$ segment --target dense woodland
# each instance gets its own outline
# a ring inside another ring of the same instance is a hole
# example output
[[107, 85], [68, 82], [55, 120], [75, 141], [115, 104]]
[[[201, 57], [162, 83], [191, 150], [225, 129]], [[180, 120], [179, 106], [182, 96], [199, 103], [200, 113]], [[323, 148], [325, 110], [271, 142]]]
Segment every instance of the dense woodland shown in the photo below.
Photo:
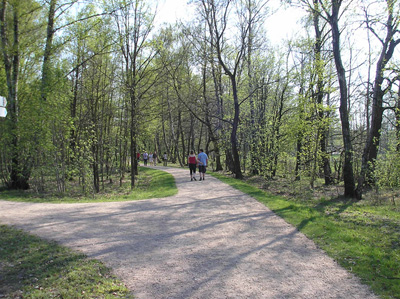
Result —
[[156, 21], [159, 13], [156, 1], [133, 0], [88, 1], [68, 0], [1, 0], [0, 9], [1, 58], [0, 95], [7, 97], [7, 117], [0, 119], [0, 173], [2, 185], [10, 189], [33, 189], [39, 192], [45, 192], [49, 181], [56, 182], [59, 193], [67, 192], [68, 181], [78, 181], [83, 191], [98, 192], [111, 180], [129, 180], [134, 189], [137, 169], [136, 153], [144, 151], [162, 153], [167, 152], [170, 162], [185, 165], [188, 151], [203, 148], [210, 158], [209, 169], [230, 171], [239, 180], [245, 175], [258, 175], [268, 179], [283, 177], [298, 180], [306, 178], [311, 189], [319, 178], [326, 184], [344, 185], [343, 196], [361, 199], [366, 189], [373, 187], [397, 188], [400, 184], [400, 6], [399, 0], [291, 0], [280, 4], [294, 7], [305, 16], [295, 29], [300, 34], [277, 45], [269, 41], [268, 32], [280, 28], [266, 28], [265, 21], [275, 12], [267, 0], [194, 0], [187, 4], [196, 9], [192, 21], [161, 25]]

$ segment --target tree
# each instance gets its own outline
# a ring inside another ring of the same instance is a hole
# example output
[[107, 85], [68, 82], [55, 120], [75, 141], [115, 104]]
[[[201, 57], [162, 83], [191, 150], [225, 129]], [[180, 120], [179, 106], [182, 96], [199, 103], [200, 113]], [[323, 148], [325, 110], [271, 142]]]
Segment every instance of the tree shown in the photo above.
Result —
[[250, 24], [243, 22], [239, 23], [239, 32], [237, 37], [239, 42], [234, 45], [227, 45], [228, 37], [227, 28], [230, 21], [229, 17], [232, 1], [201, 0], [201, 4], [203, 15], [209, 30], [210, 45], [215, 52], [216, 58], [219, 64], [229, 79], [231, 84], [231, 89], [233, 101], [233, 118], [231, 124], [232, 127], [230, 135], [231, 148], [233, 160], [233, 170], [236, 178], [241, 179], [243, 176], [241, 168], [241, 164], [239, 155], [238, 138], [237, 134], [238, 130], [240, 115], [240, 106], [238, 85], [240, 78], [240, 71], [243, 63], [243, 59], [247, 46], [247, 38], [249, 34]]
[[255, 101], [256, 89], [258, 84], [254, 64], [257, 57], [252, 57], [256, 54], [255, 51], [260, 48], [260, 41], [258, 40], [261, 32], [261, 29], [264, 24], [263, 19], [266, 15], [263, 12], [266, 1], [262, 1], [246, 0], [242, 14], [242, 17], [248, 25], [247, 46], [245, 57], [247, 64], [248, 90], [250, 110], [250, 147], [251, 159], [250, 166], [252, 174], [258, 174], [259, 172], [256, 149], [259, 138], [260, 129], [257, 129], [258, 125], [256, 122], [256, 116]]
[[[325, 70], [324, 60], [322, 56], [323, 46], [325, 42], [325, 39], [323, 35], [324, 29], [323, 31], [324, 26], [320, 27], [320, 19], [318, 4], [318, 0], [313, 0], [314, 10], [312, 10], [313, 14], [313, 22], [315, 34], [314, 53], [314, 60], [315, 64], [314, 68], [316, 73], [317, 81], [315, 94], [317, 106], [319, 120], [323, 122], [327, 117], [323, 108], [323, 100], [325, 93], [324, 89], [326, 84], [324, 76]], [[329, 185], [333, 183], [329, 156], [327, 150], [328, 127], [327, 125], [321, 130], [320, 143], [320, 149], [322, 153], [322, 165], [324, 173], [325, 184]]]
[[340, 95], [340, 106], [339, 110], [342, 127], [342, 134], [344, 149], [344, 164], [343, 168], [344, 188], [344, 196], [354, 198], [356, 195], [353, 165], [353, 150], [350, 127], [348, 108], [348, 90], [346, 76], [346, 72], [342, 61], [339, 22], [340, 10], [343, 3], [343, 0], [332, 0], [329, 6], [325, 1], [319, 0], [319, 3], [325, 18], [330, 25], [332, 30], [332, 46], [337, 75], [339, 83]]
[[42, 101], [46, 102], [47, 95], [49, 87], [49, 78], [51, 71], [51, 58], [52, 54], [53, 40], [55, 32], [54, 24], [55, 20], [55, 14], [56, 10], [57, 0], [51, 0], [49, 6], [47, 29], [45, 48], [43, 58], [42, 70], [41, 87], [41, 93]]
[[137, 140], [139, 124], [139, 105], [143, 100], [150, 87], [155, 85], [157, 81], [156, 71], [152, 67], [152, 62], [158, 50], [149, 43], [151, 30], [152, 32], [155, 14], [150, 12], [150, 6], [146, 4], [144, 0], [136, 0], [126, 4], [117, 1], [113, 4], [117, 7], [122, 7], [121, 11], [114, 11], [113, 16], [115, 17], [118, 33], [119, 45], [124, 63], [124, 77], [125, 89], [129, 104], [128, 108], [130, 113], [130, 124], [129, 128], [130, 134], [131, 184], [131, 188], [134, 188], [135, 182], [135, 175], [137, 172], [137, 160], [136, 156], [137, 150]]
[[[391, 88], [391, 83], [385, 87], [384, 85], [385, 75], [384, 75], [386, 67], [393, 55], [396, 47], [400, 42], [400, 11], [398, 7], [398, 1], [394, 0], [385, 0], [386, 6], [385, 10], [387, 15], [387, 19], [383, 26], [383, 30], [380, 28], [375, 28], [380, 24], [380, 20], [373, 16], [369, 15], [368, 9], [365, 9], [365, 21], [367, 27], [378, 40], [381, 46], [379, 58], [376, 65], [375, 77], [373, 85], [372, 98], [371, 125], [369, 129], [362, 158], [362, 165], [357, 187], [357, 197], [361, 199], [364, 187], [373, 185], [373, 174], [375, 166], [375, 161], [377, 158], [380, 139], [383, 116], [385, 109], [383, 106], [383, 100], [385, 95]], [[386, 34], [383, 38], [379, 34], [380, 30]]]
[[399, 154], [400, 154], [400, 78], [398, 78], [398, 84], [397, 97], [395, 107], [394, 109], [395, 113], [395, 120], [396, 138], [396, 149]]
[[20, 139], [18, 135], [19, 110], [18, 103], [18, 89], [20, 72], [20, 18], [22, 7], [21, 1], [12, 1], [2, 0], [0, 10], [0, 24], [1, 46], [4, 67], [6, 76], [8, 107], [9, 118], [8, 122], [11, 135], [11, 151], [10, 180], [7, 186], [12, 189], [29, 189], [28, 181], [30, 176], [30, 163], [24, 163], [20, 154]]

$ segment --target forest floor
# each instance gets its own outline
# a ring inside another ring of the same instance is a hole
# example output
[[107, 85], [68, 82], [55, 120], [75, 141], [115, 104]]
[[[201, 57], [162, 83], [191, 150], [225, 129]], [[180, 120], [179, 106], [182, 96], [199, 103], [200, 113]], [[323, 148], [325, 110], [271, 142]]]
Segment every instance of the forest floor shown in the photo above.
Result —
[[[282, 196], [288, 199], [295, 199], [304, 201], [311, 200], [330, 200], [334, 199], [339, 200], [346, 200], [343, 198], [344, 190], [343, 183], [339, 184], [325, 185], [323, 179], [318, 178], [318, 179], [314, 181], [312, 188], [308, 179], [304, 178], [298, 181], [293, 180], [293, 178], [276, 177], [272, 179], [268, 179], [261, 176], [245, 175], [244, 181], [261, 189], [272, 194]], [[383, 206], [388, 205], [394, 207], [399, 207], [400, 212], [400, 188], [375, 188], [377, 189], [364, 190], [363, 201], [371, 205]]]
[[374, 294], [353, 275], [345, 270], [294, 227], [249, 196], [210, 176], [204, 181], [190, 182], [187, 170], [159, 167], [174, 175], [179, 193], [170, 197], [137, 201], [69, 204], [53, 204], [0, 201], [0, 219], [3, 224], [12, 225], [49, 240], [54, 240], [64, 245], [84, 253], [89, 257], [101, 260], [132, 290], [136, 298], [358, 298], [376, 298]]

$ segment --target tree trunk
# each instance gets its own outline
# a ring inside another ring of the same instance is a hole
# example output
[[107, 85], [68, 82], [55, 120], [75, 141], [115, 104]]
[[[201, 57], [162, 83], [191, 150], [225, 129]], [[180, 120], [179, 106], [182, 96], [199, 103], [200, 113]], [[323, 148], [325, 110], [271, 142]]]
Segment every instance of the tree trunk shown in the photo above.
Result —
[[271, 177], [275, 177], [276, 175], [278, 163], [279, 153], [280, 130], [282, 121], [284, 104], [284, 98], [285, 92], [290, 82], [286, 82], [281, 92], [281, 94], [279, 98], [280, 100], [276, 114], [275, 120], [274, 123], [274, 143], [275, 145], [273, 151], [273, 159], [272, 166]]
[[301, 178], [300, 172], [301, 158], [302, 145], [301, 143], [302, 137], [298, 136], [296, 146], [296, 156], [295, 173], [295, 181], [299, 181]]
[[234, 173], [235, 169], [234, 168], [234, 163], [231, 151], [228, 149], [226, 149], [225, 152], [225, 156], [226, 170], [227, 168], [230, 172]]
[[[384, 108], [383, 107], [383, 98], [385, 93], [382, 86], [384, 80], [383, 73], [387, 64], [392, 57], [396, 46], [400, 43], [400, 39], [395, 40], [394, 37], [396, 25], [393, 19], [393, 1], [389, 0], [387, 2], [388, 19], [386, 26], [387, 31], [385, 39], [383, 43], [379, 59], [377, 63], [373, 90], [371, 119], [371, 127], [368, 133], [367, 140], [364, 149], [362, 160], [361, 172], [358, 180], [357, 193], [359, 199], [361, 199], [364, 186], [371, 187], [374, 183], [373, 173], [375, 169], [375, 162], [377, 158], [378, 151], [380, 140]], [[367, 24], [370, 30], [374, 30], [370, 28], [368, 22]]]
[[235, 177], [238, 179], [242, 179], [243, 175], [241, 169], [241, 165], [240, 161], [238, 148], [237, 133], [239, 122], [239, 115], [240, 111], [239, 108], [239, 104], [237, 88], [236, 80], [234, 76], [231, 76], [232, 89], [233, 93], [234, 103], [234, 117], [233, 121], [231, 134], [230, 138], [232, 146], [232, 152], [234, 165], [234, 169]]
[[8, 18], [6, 15], [7, 7], [7, 1], [3, 0], [1, 3], [0, 14], [0, 24], [1, 46], [5, 71], [8, 94], [8, 108], [9, 118], [7, 118], [8, 126], [11, 132], [12, 137], [11, 144], [11, 163], [10, 180], [7, 186], [12, 189], [29, 189], [30, 165], [27, 163], [21, 163], [19, 153], [19, 139], [17, 131], [18, 129], [18, 89], [20, 57], [19, 48], [19, 26], [18, 5], [11, 7], [12, 13], [12, 19], [13, 23], [11, 27], [12, 29], [13, 52], [9, 54], [9, 38], [7, 22]]
[[395, 116], [396, 122], [395, 126], [396, 130], [396, 139], [397, 143], [396, 148], [397, 152], [400, 153], [400, 80], [398, 80], [399, 82], [399, 87], [396, 104], [395, 111]]
[[[222, 133], [223, 128], [222, 123], [222, 119], [224, 118], [224, 114], [222, 92], [222, 86], [221, 71], [216, 68], [215, 64], [213, 59], [211, 62], [211, 67], [214, 85], [215, 95], [217, 110], [217, 115], [220, 117], [217, 119], [216, 132], [212, 135], [219, 139]], [[216, 159], [216, 171], [220, 171], [224, 169], [221, 162], [221, 152], [219, 146], [216, 142], [214, 145], [215, 149]]]
[[[167, 151], [167, 156], [170, 158], [171, 153], [169, 141], [169, 137], [167, 140], [165, 125], [166, 119], [165, 120], [164, 101], [164, 97], [162, 97], [162, 101], [161, 106], [162, 111], [161, 115], [162, 119], [162, 126], [163, 140], [165, 148], [166, 153]], [[168, 97], [168, 92], [167, 95]]]
[[137, 170], [136, 145], [136, 127], [137, 129], [136, 122], [136, 100], [134, 87], [131, 95], [130, 110], [131, 116], [130, 114], [131, 119], [130, 132], [130, 147], [131, 171], [131, 189], [133, 189], [135, 185], [135, 178]]
[[182, 158], [183, 164], [187, 156], [187, 153], [185, 145], [185, 133], [182, 126], [182, 113], [180, 110], [178, 113], [178, 125], [180, 133], [182, 148]]
[[[315, 33], [316, 37], [314, 45], [315, 55], [315, 67], [317, 71], [317, 90], [316, 95], [318, 107], [318, 112], [319, 122], [323, 121], [326, 117], [322, 108], [323, 106], [324, 88], [325, 84], [324, 79], [324, 70], [322, 65], [322, 57], [321, 59], [323, 43], [322, 36], [322, 31], [319, 25], [319, 14], [316, 12], [319, 11], [318, 6], [318, 0], [313, 0], [315, 11], [313, 14], [313, 20]], [[331, 185], [333, 182], [329, 156], [326, 149], [327, 145], [328, 135], [328, 128], [324, 125], [321, 132], [320, 141], [320, 148], [322, 155], [322, 166], [324, 174], [325, 185]]]
[[348, 94], [346, 78], [346, 73], [342, 62], [340, 50], [340, 33], [338, 25], [339, 17], [339, 10], [342, 1], [338, 0], [332, 0], [332, 14], [329, 18], [330, 24], [332, 28], [332, 44], [335, 64], [337, 72], [340, 89], [340, 117], [342, 125], [342, 132], [344, 148], [344, 163], [343, 167], [344, 191], [344, 196], [354, 198], [356, 194], [355, 191], [355, 185], [353, 169], [353, 152], [351, 138], [348, 109]]
[[[254, 38], [253, 33], [253, 27], [251, 23], [249, 25], [248, 43], [247, 46], [247, 74], [249, 82], [248, 83], [248, 87], [250, 110], [250, 137], [249, 135], [250, 141], [250, 170], [253, 175], [259, 175], [259, 169], [257, 163], [257, 146], [258, 134], [259, 130], [257, 129], [258, 123], [256, 126], [255, 118], [254, 95], [253, 96], [254, 84], [253, 80], [252, 60], [253, 38]], [[252, 18], [252, 11], [249, 6], [248, 12], [250, 21]]]
[[[223, 57], [224, 45], [224, 34], [226, 26], [228, 22], [227, 18], [229, 9], [230, 1], [224, 3], [225, 7], [217, 8], [215, 1], [209, 1], [203, 0], [202, 3], [206, 17], [206, 21], [208, 25], [211, 39], [211, 46], [215, 51], [219, 64], [225, 73], [229, 77], [231, 84], [234, 107], [234, 114], [230, 138], [233, 163], [233, 171], [237, 179], [242, 179], [243, 177], [240, 164], [239, 151], [238, 147], [237, 134], [238, 129], [240, 108], [238, 95], [236, 78], [238, 75], [238, 69], [246, 48], [244, 41], [247, 36], [242, 36], [243, 40], [241, 40], [238, 49], [232, 70], [230, 70]], [[220, 20], [218, 15], [220, 15]]]
[[44, 52], [42, 70], [41, 91], [41, 95], [42, 101], [47, 101], [47, 95], [49, 91], [49, 79], [51, 74], [50, 67], [50, 59], [52, 52], [52, 46], [54, 34], [54, 25], [55, 11], [57, 0], [51, 0], [50, 3], [48, 18], [47, 30], [45, 50]]

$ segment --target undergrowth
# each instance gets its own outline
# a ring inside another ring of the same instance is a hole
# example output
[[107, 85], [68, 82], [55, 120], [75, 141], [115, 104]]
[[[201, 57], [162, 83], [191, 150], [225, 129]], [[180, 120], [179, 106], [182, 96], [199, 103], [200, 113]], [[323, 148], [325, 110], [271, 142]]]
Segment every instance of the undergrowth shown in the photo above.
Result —
[[122, 201], [138, 200], [152, 198], [160, 198], [175, 195], [178, 191], [175, 184], [175, 181], [172, 175], [163, 171], [140, 166], [139, 173], [136, 177], [134, 190], [130, 186], [130, 179], [124, 180], [121, 187], [116, 181], [104, 184], [104, 189], [98, 193], [87, 195], [83, 195], [77, 182], [71, 182], [69, 187], [65, 193], [57, 193], [54, 188], [49, 187], [47, 192], [42, 193], [38, 193], [31, 190], [22, 191], [18, 190], [2, 190], [0, 193], [1, 199], [13, 201], [17, 201], [43, 203], [76, 203]]

